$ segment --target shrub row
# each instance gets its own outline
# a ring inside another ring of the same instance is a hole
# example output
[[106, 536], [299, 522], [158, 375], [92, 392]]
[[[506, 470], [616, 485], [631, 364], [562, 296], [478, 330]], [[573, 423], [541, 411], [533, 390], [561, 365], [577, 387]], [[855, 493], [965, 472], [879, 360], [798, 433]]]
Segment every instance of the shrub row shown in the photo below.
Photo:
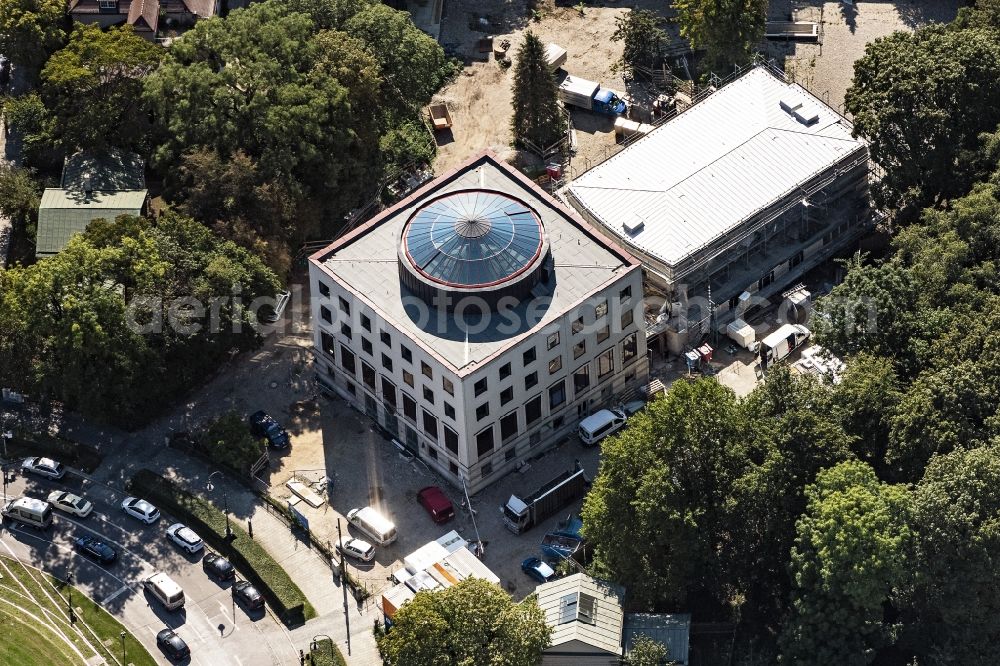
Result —
[[56, 437], [43, 433], [34, 433], [21, 430], [16, 430], [7, 447], [8, 456], [13, 457], [39, 456], [52, 458], [62, 463], [89, 473], [98, 467], [102, 459], [100, 453], [92, 447]]
[[340, 650], [330, 639], [324, 638], [313, 643], [309, 654], [309, 659], [311, 666], [346, 666], [346, 662]]
[[316, 612], [303, 593], [278, 563], [236, 523], [232, 524], [233, 539], [227, 542], [225, 537], [226, 521], [225, 514], [205, 499], [189, 493], [173, 482], [146, 469], [136, 472], [130, 482], [130, 492], [142, 497], [187, 523], [210, 545], [228, 558], [260, 591], [272, 608], [286, 625], [295, 626], [317, 616]]

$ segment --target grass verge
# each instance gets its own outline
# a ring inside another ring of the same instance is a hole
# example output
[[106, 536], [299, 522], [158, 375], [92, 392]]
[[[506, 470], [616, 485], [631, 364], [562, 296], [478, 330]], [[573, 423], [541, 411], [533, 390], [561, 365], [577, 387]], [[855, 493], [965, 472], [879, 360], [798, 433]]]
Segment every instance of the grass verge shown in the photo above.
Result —
[[109, 664], [119, 664], [121, 659], [121, 632], [126, 631], [125, 646], [127, 662], [136, 666], [156, 666], [156, 661], [131, 633], [101, 607], [77, 589], [72, 587], [72, 600], [78, 627], [82, 629], [87, 641], [78, 636], [64, 614], [69, 585], [46, 574], [7, 558], [1, 558], [0, 574], [4, 575], [0, 582], [0, 664], [39, 665], [84, 663], [65, 639], [88, 658], [94, 656], [94, 647], [99, 656]]
[[312, 644], [309, 655], [309, 661], [312, 666], [346, 666], [346, 662], [338, 647], [329, 639], [322, 639]]
[[190, 493], [171, 481], [144, 468], [136, 473], [130, 481], [130, 491], [145, 498], [161, 509], [173, 514], [187, 523], [211, 546], [228, 557], [233, 563], [260, 591], [272, 608], [286, 625], [296, 626], [316, 616], [316, 612], [303, 593], [283, 569], [260, 544], [252, 540], [241, 526], [234, 523], [232, 527], [234, 538], [229, 542], [225, 537], [226, 522], [225, 514], [206, 500]]

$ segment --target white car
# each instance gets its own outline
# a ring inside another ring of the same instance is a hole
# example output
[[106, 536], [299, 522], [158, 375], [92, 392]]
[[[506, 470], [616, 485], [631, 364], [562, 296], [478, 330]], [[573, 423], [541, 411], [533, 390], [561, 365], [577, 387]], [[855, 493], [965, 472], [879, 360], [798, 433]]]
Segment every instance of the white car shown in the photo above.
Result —
[[167, 528], [167, 535], [174, 543], [188, 552], [193, 554], [203, 549], [204, 545], [202, 539], [191, 529], [181, 523], [176, 523]]
[[159, 519], [160, 514], [157, 508], [145, 500], [130, 496], [123, 500], [121, 506], [125, 513], [135, 518], [148, 525], [155, 522]]
[[52, 491], [48, 497], [48, 502], [54, 507], [81, 518], [87, 517], [91, 512], [93, 508], [92, 503], [75, 494], [62, 491]]
[[336, 546], [338, 551], [347, 556], [366, 562], [371, 561], [375, 556], [375, 547], [371, 544], [360, 539], [346, 537], [338, 541]]
[[62, 478], [65, 474], [65, 467], [61, 464], [49, 458], [39, 457], [29, 457], [24, 460], [22, 464], [22, 472], [30, 472], [48, 478], [57, 480]]

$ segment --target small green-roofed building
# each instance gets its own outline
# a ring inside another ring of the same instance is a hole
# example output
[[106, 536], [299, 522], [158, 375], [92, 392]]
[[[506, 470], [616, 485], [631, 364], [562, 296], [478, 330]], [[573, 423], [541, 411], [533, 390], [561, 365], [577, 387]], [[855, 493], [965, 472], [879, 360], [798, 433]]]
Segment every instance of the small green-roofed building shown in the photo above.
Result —
[[103, 154], [79, 153], [66, 159], [62, 179], [63, 188], [46, 188], [41, 199], [36, 237], [36, 257], [41, 258], [54, 255], [63, 250], [73, 235], [83, 232], [91, 221], [98, 219], [113, 220], [121, 215], [139, 215], [144, 214], [147, 200], [142, 161], [137, 155], [114, 150]]

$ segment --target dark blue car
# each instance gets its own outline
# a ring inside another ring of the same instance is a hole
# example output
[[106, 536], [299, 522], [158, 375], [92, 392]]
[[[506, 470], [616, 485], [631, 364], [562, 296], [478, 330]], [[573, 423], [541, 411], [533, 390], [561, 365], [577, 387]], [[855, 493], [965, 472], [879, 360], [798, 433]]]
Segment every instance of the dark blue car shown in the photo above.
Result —
[[109, 545], [91, 536], [88, 535], [79, 537], [74, 540], [74, 547], [78, 551], [105, 564], [113, 562], [117, 557], [117, 551]]
[[554, 578], [555, 572], [549, 564], [537, 557], [531, 557], [524, 560], [521, 565], [522, 571], [540, 583], [545, 583]]
[[289, 436], [286, 430], [280, 426], [276, 420], [261, 409], [250, 416], [250, 425], [251, 431], [254, 436], [265, 438], [271, 447], [277, 449], [283, 449], [289, 446], [290, 440]]

